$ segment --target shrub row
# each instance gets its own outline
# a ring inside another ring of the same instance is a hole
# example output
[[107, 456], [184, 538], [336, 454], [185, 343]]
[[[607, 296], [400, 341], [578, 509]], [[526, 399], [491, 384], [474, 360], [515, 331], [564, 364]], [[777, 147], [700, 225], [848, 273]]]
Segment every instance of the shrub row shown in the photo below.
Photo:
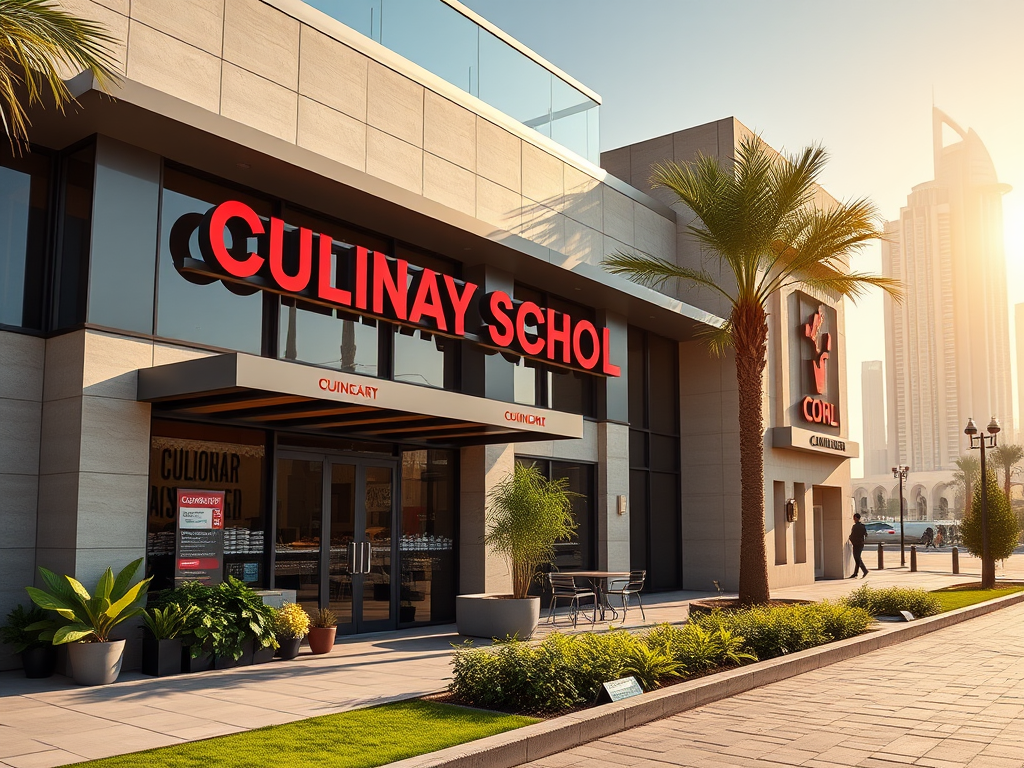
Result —
[[703, 616], [683, 626], [662, 624], [641, 635], [619, 630], [606, 633], [552, 634], [537, 645], [514, 640], [479, 649], [468, 644], [453, 655], [453, 678], [448, 690], [455, 701], [475, 707], [531, 714], [553, 714], [594, 703], [603, 683], [631, 675], [648, 691], [666, 682], [699, 676], [718, 669], [775, 656], [863, 633], [871, 620], [867, 612], [841, 604], [824, 602], [810, 605], [762, 608]]
[[847, 605], [865, 610], [873, 616], [896, 616], [902, 611], [908, 611], [916, 617], [930, 616], [941, 612], [941, 603], [935, 595], [922, 589], [894, 587], [876, 588], [863, 586], [846, 597], [844, 601]]

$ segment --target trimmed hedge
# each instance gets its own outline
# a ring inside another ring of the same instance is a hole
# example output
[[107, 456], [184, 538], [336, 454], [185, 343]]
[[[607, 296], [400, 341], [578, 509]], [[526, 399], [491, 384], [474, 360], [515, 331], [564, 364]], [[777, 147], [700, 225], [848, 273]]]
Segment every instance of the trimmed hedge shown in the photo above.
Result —
[[452, 660], [453, 678], [448, 688], [454, 702], [487, 709], [532, 714], [554, 714], [594, 703], [603, 683], [633, 675], [645, 690], [651, 690], [667, 682], [699, 676], [716, 670], [771, 657], [857, 635], [865, 630], [872, 620], [865, 611], [837, 603], [826, 602], [807, 605], [757, 608], [728, 613], [719, 612], [693, 619], [688, 625], [660, 625], [640, 635], [617, 629], [608, 633], [553, 634], [536, 644], [514, 640], [479, 649], [469, 643], [457, 650]]
[[936, 596], [922, 589], [897, 587], [877, 588], [862, 586], [846, 597], [844, 601], [847, 605], [865, 610], [873, 616], [896, 616], [901, 611], [908, 611], [916, 617], [930, 616], [939, 613], [942, 609], [941, 604]]

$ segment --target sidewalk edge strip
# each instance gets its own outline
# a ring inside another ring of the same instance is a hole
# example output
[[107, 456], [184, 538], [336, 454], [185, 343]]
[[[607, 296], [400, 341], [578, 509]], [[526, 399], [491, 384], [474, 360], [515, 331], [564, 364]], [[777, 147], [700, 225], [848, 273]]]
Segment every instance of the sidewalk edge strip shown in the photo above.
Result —
[[602, 705], [504, 733], [388, 764], [388, 768], [512, 768], [630, 728], [670, 716], [769, 684], [883, 648], [889, 647], [1000, 609], [1024, 603], [1024, 591], [919, 620], [881, 632], [872, 632], [852, 638], [671, 686], [620, 702]]

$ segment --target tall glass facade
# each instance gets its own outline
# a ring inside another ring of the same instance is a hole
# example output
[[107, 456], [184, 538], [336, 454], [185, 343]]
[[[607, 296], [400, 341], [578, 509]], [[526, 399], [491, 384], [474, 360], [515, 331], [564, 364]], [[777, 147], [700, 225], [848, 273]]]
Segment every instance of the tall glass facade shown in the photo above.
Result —
[[594, 163], [599, 163], [599, 104], [578, 89], [441, 0], [306, 0], [309, 4], [497, 109]]

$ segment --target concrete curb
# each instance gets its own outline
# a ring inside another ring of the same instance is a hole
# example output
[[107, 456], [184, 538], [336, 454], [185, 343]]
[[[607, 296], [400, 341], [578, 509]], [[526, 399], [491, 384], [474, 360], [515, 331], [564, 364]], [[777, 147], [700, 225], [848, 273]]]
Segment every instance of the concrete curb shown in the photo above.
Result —
[[602, 705], [490, 737], [389, 764], [391, 768], [512, 768], [592, 741], [631, 728], [873, 651], [898, 644], [988, 613], [1024, 602], [1024, 591], [1014, 594], [857, 637], [682, 683], [616, 703]]

